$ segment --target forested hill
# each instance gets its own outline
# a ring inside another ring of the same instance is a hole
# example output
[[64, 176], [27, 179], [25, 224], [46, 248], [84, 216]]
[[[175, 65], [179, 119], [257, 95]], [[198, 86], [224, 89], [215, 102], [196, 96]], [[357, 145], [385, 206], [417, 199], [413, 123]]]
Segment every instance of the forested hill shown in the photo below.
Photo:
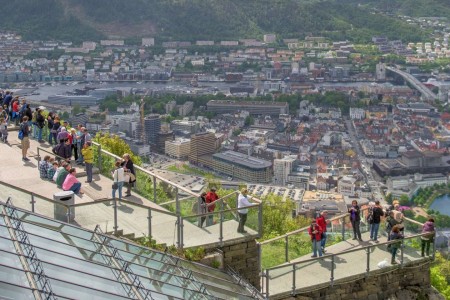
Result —
[[[0, 26], [1, 30], [13, 30], [22, 34], [25, 39], [54, 39], [80, 41], [80, 40], [106, 38], [136, 38], [146, 36], [152, 36], [162, 40], [198, 40], [203, 39], [216, 40], [247, 38], [261, 38], [263, 33], [275, 33], [282, 38], [302, 37], [306, 35], [319, 35], [339, 39], [349, 39], [357, 42], [370, 40], [372, 35], [383, 34], [391, 38], [415, 41], [423, 38], [425, 33], [416, 27], [412, 27], [397, 19], [372, 12], [371, 7], [381, 0], [262, 0], [0, 0], [1, 11]], [[438, 5], [449, 0], [429, 0], [424, 2], [434, 2]], [[385, 0], [393, 3], [413, 0]]]

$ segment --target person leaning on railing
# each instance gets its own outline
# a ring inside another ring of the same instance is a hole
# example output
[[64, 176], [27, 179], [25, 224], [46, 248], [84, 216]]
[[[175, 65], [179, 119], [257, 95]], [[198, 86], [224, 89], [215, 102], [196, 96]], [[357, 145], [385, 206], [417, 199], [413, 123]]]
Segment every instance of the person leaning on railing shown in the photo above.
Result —
[[362, 241], [360, 229], [360, 208], [356, 200], [352, 200], [352, 205], [348, 210], [348, 211], [350, 215], [350, 220], [352, 225], [353, 231], [353, 240], [359, 239], [357, 240]]
[[247, 233], [244, 229], [245, 224], [247, 219], [248, 210], [246, 207], [253, 205], [253, 203], [249, 201], [248, 191], [247, 188], [242, 188], [241, 192], [238, 197], [238, 205], [239, 225], [237, 231], [239, 233]]
[[435, 219], [431, 218], [426, 222], [425, 222], [422, 228], [422, 233], [430, 233], [421, 237], [421, 256], [424, 257], [425, 251], [426, 249], [426, 256], [430, 256], [430, 244], [435, 241], [434, 240], [435, 234], [435, 229], [434, 220]]
[[[206, 200], [207, 208], [208, 212], [214, 212], [215, 208], [215, 203], [218, 199], [219, 201], [219, 197], [216, 193], [216, 189], [215, 187], [211, 187], [210, 191], [207, 193], [205, 198]], [[206, 226], [210, 226], [213, 225], [214, 221], [214, 216], [211, 214], [207, 216], [206, 225]]]

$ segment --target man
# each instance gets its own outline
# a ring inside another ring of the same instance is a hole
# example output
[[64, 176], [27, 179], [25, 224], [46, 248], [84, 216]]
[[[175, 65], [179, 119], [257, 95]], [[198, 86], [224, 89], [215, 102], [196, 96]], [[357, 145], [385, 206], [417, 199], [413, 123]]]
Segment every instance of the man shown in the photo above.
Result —
[[62, 186], [66, 178], [69, 173], [70, 168], [71, 170], [71, 165], [68, 163], [64, 161], [61, 166], [57, 171], [57, 176], [55, 181], [58, 188], [62, 188]]
[[317, 225], [321, 228], [322, 233], [321, 244], [321, 248], [323, 253], [326, 253], [325, 248], [327, 236], [326, 231], [327, 233], [327, 223], [328, 225], [330, 221], [326, 219], [328, 214], [328, 211], [325, 210], [321, 212], [320, 215], [316, 220]]
[[45, 118], [42, 114], [42, 110], [38, 108], [36, 115], [36, 137], [38, 141], [38, 142], [42, 143], [43, 142], [42, 135], [43, 129], [45, 125]]
[[383, 210], [380, 205], [380, 203], [377, 199], [377, 201], [375, 201], [375, 205], [372, 212], [373, 218], [373, 223], [371, 227], [370, 238], [372, 240], [377, 243], [378, 243], [378, 231], [381, 220], [381, 218], [384, 214]]
[[83, 147], [82, 152], [84, 158], [86, 171], [87, 177], [86, 183], [88, 183], [92, 182], [93, 172], [93, 158], [94, 160], [93, 150], [91, 146], [91, 142], [90, 141], [86, 143], [85, 143]]
[[83, 127], [84, 141], [84, 143], [91, 142], [92, 142], [92, 138], [90, 134], [89, 134], [87, 129]]
[[[206, 201], [208, 212], [214, 212], [215, 208], [215, 206], [214, 202], [218, 200], [220, 198], [219, 197], [216, 193], [216, 189], [215, 187], [211, 187], [210, 192], [207, 193], [206, 197]], [[213, 225], [213, 221], [214, 217], [213, 214], [208, 215], [206, 225], [206, 226], [210, 226]]]
[[84, 142], [83, 127], [80, 123], [77, 127], [76, 134], [76, 141], [77, 151], [79, 155], [77, 160], [76, 163], [78, 164], [82, 164], [83, 162], [83, 156], [81, 151], [83, 148]]
[[321, 244], [322, 234], [323, 233], [321, 227], [313, 220], [309, 228], [308, 227], [308, 232], [310, 236], [312, 244], [313, 254], [311, 257], [313, 258], [317, 257], [317, 251], [320, 257], [323, 255], [322, 252]]
[[10, 104], [12, 100], [12, 93], [11, 95], [10, 91], [6, 91], [5, 96], [3, 99], [3, 103], [2, 103], [4, 107], [6, 104], [6, 108], [9, 108]]
[[242, 188], [241, 192], [238, 197], [238, 203], [239, 225], [237, 231], [239, 233], [248, 233], [244, 229], [245, 224], [247, 219], [248, 210], [246, 207], [253, 205], [253, 203], [249, 201], [248, 192], [247, 188]]
[[30, 130], [27, 116], [24, 116], [24, 117], [20, 126], [20, 131], [22, 131], [23, 135], [23, 137], [21, 141], [22, 151], [22, 160], [25, 161], [29, 161], [29, 159], [27, 157], [27, 152], [30, 147], [30, 143], [29, 138]]

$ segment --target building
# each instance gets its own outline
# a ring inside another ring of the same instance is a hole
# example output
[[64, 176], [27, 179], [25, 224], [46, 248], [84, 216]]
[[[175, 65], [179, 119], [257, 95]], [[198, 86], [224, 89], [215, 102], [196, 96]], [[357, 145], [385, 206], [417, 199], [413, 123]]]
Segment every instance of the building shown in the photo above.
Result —
[[144, 120], [144, 131], [145, 141], [146, 143], [155, 145], [157, 144], [158, 134], [160, 132], [161, 128], [161, 122], [160, 115], [158, 114], [151, 114], [147, 116], [146, 116]]
[[93, 96], [83, 95], [50, 95], [52, 96], [48, 96], [48, 103], [50, 104], [54, 104], [68, 106], [79, 105], [83, 107], [95, 106], [99, 104], [101, 99]]
[[350, 119], [355, 120], [360, 120], [364, 119], [365, 115], [365, 110], [361, 108], [359, 108], [351, 107], [349, 112], [350, 116]]
[[276, 34], [265, 34], [263, 37], [264, 42], [267, 43], [275, 43], [276, 41]]
[[176, 106], [176, 102], [173, 100], [165, 104], [165, 110], [167, 114], [171, 113], [175, 108]]
[[174, 120], [170, 122], [170, 127], [175, 133], [175, 134], [183, 132], [189, 132], [190, 134], [194, 134], [198, 132], [200, 128], [200, 122], [196, 121], [180, 120]]
[[174, 132], [172, 131], [160, 131], [157, 136], [157, 142], [156, 147], [154, 150], [160, 153], [165, 153], [165, 146], [167, 141], [173, 141], [175, 137]]
[[207, 111], [214, 112], [219, 114], [232, 113], [239, 111], [248, 111], [252, 115], [272, 115], [277, 117], [281, 114], [289, 114], [289, 107], [287, 102], [275, 102], [253, 101], [242, 101], [220, 100], [210, 100], [207, 104]]
[[165, 154], [169, 156], [170, 157], [175, 158], [181, 160], [187, 160], [189, 156], [191, 144], [191, 140], [189, 139], [179, 138], [173, 141], [166, 141], [165, 144]]
[[269, 183], [272, 179], [272, 163], [268, 161], [252, 157], [248, 155], [232, 151], [225, 151], [227, 152], [217, 153], [213, 155], [213, 167], [216, 172], [227, 175], [235, 179], [239, 179], [247, 182], [262, 183]]
[[183, 117], [186, 116], [192, 112], [194, 105], [195, 104], [191, 101], [188, 101], [183, 104], [178, 106], [178, 109], [179, 115]]
[[142, 38], [142, 46], [147, 47], [153, 46], [155, 45], [155, 41], [154, 38]]
[[344, 176], [338, 180], [338, 193], [339, 193], [345, 196], [355, 196], [355, 192], [356, 186], [355, 188], [356, 179], [352, 177], [348, 176]]
[[378, 63], [376, 66], [376, 79], [379, 81], [385, 81], [386, 79], [386, 68], [384, 63]]
[[197, 133], [191, 136], [191, 140], [189, 156], [189, 161], [194, 164], [203, 164], [201, 157], [204, 156], [210, 156], [215, 153], [216, 147], [215, 148], [216, 142], [215, 134], [210, 132], [203, 132], [201, 133]]
[[297, 158], [295, 155], [291, 155], [285, 157], [281, 159], [275, 159], [273, 163], [274, 177], [274, 183], [278, 185], [283, 185], [283, 186], [287, 184], [289, 174], [290, 174], [293, 168], [293, 165]]

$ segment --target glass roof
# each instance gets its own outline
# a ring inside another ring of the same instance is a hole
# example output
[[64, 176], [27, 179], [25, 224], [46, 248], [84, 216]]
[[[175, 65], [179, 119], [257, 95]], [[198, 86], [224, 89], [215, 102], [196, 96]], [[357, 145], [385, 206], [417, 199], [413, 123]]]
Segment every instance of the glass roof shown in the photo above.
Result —
[[[251, 292], [241, 285], [231, 276], [219, 270], [211, 268], [105, 235], [39, 216], [27, 211], [9, 207], [0, 201], [0, 299], [34, 299], [31, 287], [33, 280], [40, 280], [45, 277], [46, 282], [35, 282], [39, 292], [46, 295], [44, 290], [39, 290], [43, 286], [51, 287], [54, 298], [61, 299], [165, 299], [169, 300], [184, 299], [253, 299]], [[25, 270], [30, 270], [28, 278]], [[26, 264], [34, 264], [31, 268]], [[19, 237], [16, 242], [14, 237]]]

